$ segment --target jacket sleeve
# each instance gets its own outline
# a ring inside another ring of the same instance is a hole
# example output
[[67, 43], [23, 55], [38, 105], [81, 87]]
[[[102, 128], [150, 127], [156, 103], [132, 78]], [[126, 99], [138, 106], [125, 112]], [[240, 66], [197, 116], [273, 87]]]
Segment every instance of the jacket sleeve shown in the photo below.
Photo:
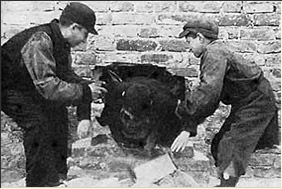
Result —
[[30, 39], [27, 43], [22, 49], [22, 62], [26, 67], [29, 73], [34, 85], [37, 90], [45, 99], [55, 101], [69, 105], [76, 105], [80, 103], [90, 103], [92, 99], [91, 98], [91, 93], [90, 88], [86, 85], [81, 84], [77, 83], [69, 83], [62, 80], [56, 75], [56, 63], [52, 53], [53, 51], [53, 47], [52, 42], [49, 36], [44, 32], [36, 32]]
[[208, 52], [206, 51], [203, 55], [201, 59], [200, 72], [200, 81], [199, 86], [191, 91], [186, 91], [184, 105], [185, 113], [187, 116], [187, 123], [183, 125], [183, 130], [189, 131], [195, 135], [197, 132], [197, 125], [204, 121], [205, 118], [213, 114], [217, 108], [219, 103], [225, 75], [227, 67], [227, 60], [221, 53], [217, 52], [212, 52], [214, 51]]

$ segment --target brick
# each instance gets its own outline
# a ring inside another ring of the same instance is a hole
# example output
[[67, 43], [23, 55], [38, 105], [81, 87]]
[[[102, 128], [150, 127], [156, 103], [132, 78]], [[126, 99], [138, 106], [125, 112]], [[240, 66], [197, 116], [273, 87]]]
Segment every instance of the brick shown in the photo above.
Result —
[[117, 25], [128, 24], [132, 24], [136, 25], [137, 24], [151, 24], [155, 23], [155, 17], [157, 17], [153, 14], [139, 13], [112, 13], [112, 24]]
[[276, 169], [281, 169], [281, 155], [280, 155], [276, 157], [274, 161], [273, 168]]
[[140, 29], [140, 26], [128, 25], [110, 25], [112, 26], [107, 25], [102, 27], [99, 34], [102, 35], [114, 37], [137, 37], [137, 34]]
[[251, 21], [250, 17], [248, 16], [250, 15], [242, 14], [224, 14], [226, 15], [222, 15], [219, 20], [219, 26], [246, 26], [250, 25]]
[[253, 153], [249, 161], [249, 165], [252, 166], [271, 166], [274, 162], [276, 156], [268, 154], [263, 154]]
[[159, 37], [158, 30], [159, 29], [155, 28], [149, 27], [151, 28], [141, 28], [140, 32], [138, 34], [139, 37], [146, 38], [154, 38]]
[[266, 2], [257, 2], [254, 1], [250, 2], [242, 2], [244, 3], [243, 8], [246, 13], [267, 13], [272, 12], [274, 11], [274, 7], [273, 4]]
[[273, 89], [273, 90], [277, 91], [281, 90], [281, 78], [279, 78], [279, 79], [274, 77], [273, 75], [272, 78], [268, 78], [270, 81], [271, 85]]
[[134, 11], [134, 4], [132, 2], [120, 1], [111, 1], [110, 6], [110, 10], [113, 12], [129, 12]]
[[254, 21], [254, 25], [257, 26], [279, 26], [281, 15], [272, 13], [270, 14], [255, 14], [253, 19]]
[[[184, 24], [180, 26], [176, 25], [178, 26], [166, 25], [162, 25], [162, 26], [158, 28], [158, 33], [160, 37], [165, 37], [165, 38], [169, 37], [178, 38], [179, 34], [184, 30], [182, 29]], [[184, 40], [183, 38], [182, 40]]]
[[276, 39], [279, 40], [281, 40], [281, 29], [277, 28], [279, 29], [274, 29]]
[[228, 39], [238, 39], [239, 37], [239, 31], [237, 27], [228, 27], [227, 30], [228, 35]]
[[[4, 5], [6, 10], [10, 12], [14, 11], [17, 12], [21, 12], [30, 11], [33, 2], [31, 1], [27, 2], [13, 1], [5, 1], [3, 5]], [[1, 14], [2, 12], [2, 6], [1, 7]], [[1, 4], [2, 5], [2, 1]]]
[[195, 12], [212, 13], [219, 13], [220, 9], [222, 5], [222, 2], [216, 1], [197, 1], [199, 2], [193, 1], [180, 1], [179, 4], [179, 10], [185, 12]]
[[278, 54], [273, 54], [265, 55], [265, 65], [270, 67], [281, 68], [281, 55], [280, 53]]
[[110, 6], [110, 2], [108, 1], [80, 1], [80, 2], [85, 4], [89, 6], [91, 8], [96, 12], [109, 12]]
[[72, 51], [86, 51], [87, 45], [87, 43], [82, 43], [77, 46], [73, 48], [72, 47]]
[[[198, 161], [192, 160], [188, 158], [180, 158], [174, 161], [176, 165], [184, 168], [185, 167], [185, 169], [183, 171], [187, 172], [188, 171], [192, 172], [197, 171], [207, 171], [209, 169], [210, 163], [209, 161]], [[185, 166], [183, 166], [184, 164]]]
[[90, 64], [95, 65], [96, 63], [96, 55], [94, 53], [90, 52], [77, 52], [75, 58], [74, 62], [76, 63], [74, 64], [81, 65], [87, 65], [89, 64], [92, 65]]
[[91, 77], [91, 71], [89, 67], [84, 65], [80, 65], [78, 66], [73, 66], [73, 69], [76, 74], [82, 77]]
[[171, 57], [165, 54], [143, 54], [145, 55], [141, 55], [141, 62], [144, 63], [160, 63], [167, 62]]
[[207, 171], [186, 171], [185, 173], [193, 178], [198, 184], [202, 184], [203, 186], [207, 186], [207, 185], [209, 182], [210, 177], [210, 173]]
[[79, 167], [82, 168], [91, 168], [91, 170], [96, 170], [101, 169], [100, 164], [99, 166], [99, 162], [98, 160], [93, 158], [94, 157], [85, 157], [79, 161]]
[[199, 72], [197, 68], [199, 67], [196, 65], [192, 65], [187, 68], [183, 69], [183, 76], [188, 77], [197, 77], [198, 76], [198, 72]]
[[258, 52], [261, 53], [267, 54], [268, 53], [277, 53], [281, 52], [281, 41], [267, 41], [269, 42], [264, 42], [258, 45]]
[[274, 178], [281, 177], [281, 169], [273, 169], [269, 167], [265, 167], [261, 168], [254, 168], [254, 175], [255, 177], [266, 178]]
[[[157, 24], [163, 24], [176, 25], [182, 24], [181, 27], [182, 28], [184, 24], [183, 24], [184, 22], [185, 24], [188, 20], [192, 20], [200, 18], [203, 15], [200, 13], [187, 13], [183, 14], [159, 14], [157, 17]], [[219, 19], [217, 14], [205, 14], [205, 15], [207, 19], [212, 19], [216, 21]]]
[[97, 63], [100, 64], [106, 63], [119, 62], [137, 63], [140, 63], [141, 61], [139, 52], [138, 54], [136, 54], [132, 52], [128, 53], [129, 52], [106, 52], [108, 53], [100, 54], [102, 53], [97, 54]]
[[254, 29], [241, 29], [240, 32], [240, 39], [255, 40], [274, 40], [275, 38], [275, 32], [271, 29], [263, 29], [258, 28]]
[[277, 2], [273, 2], [274, 6], [275, 13], [276, 12], [281, 14], [281, 2], [279, 1]]
[[142, 1], [138, 2], [135, 2], [136, 10], [136, 12], [146, 12], [150, 13], [154, 12], [155, 7], [154, 2], [148, 1]]
[[230, 1], [228, 2], [224, 2], [222, 8], [224, 12], [233, 13], [240, 13], [242, 8], [243, 7], [242, 2], [234, 1]]
[[247, 53], [253, 53], [257, 51], [257, 48], [255, 43], [250, 41], [247, 41], [241, 40], [239, 41], [229, 41], [228, 45], [229, 44], [231, 48], [231, 50], [232, 50], [236, 52]]
[[98, 13], [94, 14], [96, 15], [96, 25], [106, 25], [112, 22], [113, 19], [112, 14], [108, 13]]
[[277, 78], [281, 78], [281, 67], [280, 69], [274, 68], [273, 69], [272, 67], [271, 72], [273, 75], [274, 76]]
[[156, 49], [157, 45], [157, 43], [153, 41], [137, 40], [130, 40], [120, 39], [122, 40], [118, 40], [117, 45], [117, 50], [132, 51], [152, 51]]
[[187, 43], [183, 40], [179, 41], [181, 40], [163, 40], [159, 41], [159, 42], [161, 46], [161, 50], [164, 51], [181, 52], [185, 52], [188, 47], [189, 47]]
[[172, 12], [176, 11], [177, 7], [177, 6], [175, 1], [162, 1], [160, 2], [156, 1], [154, 2], [155, 6], [155, 12]]
[[96, 38], [95, 36], [95, 40], [93, 40], [88, 43], [87, 50], [92, 50], [109, 51], [114, 51], [116, 48], [116, 46], [114, 38], [104, 36], [100, 35], [99, 34]]

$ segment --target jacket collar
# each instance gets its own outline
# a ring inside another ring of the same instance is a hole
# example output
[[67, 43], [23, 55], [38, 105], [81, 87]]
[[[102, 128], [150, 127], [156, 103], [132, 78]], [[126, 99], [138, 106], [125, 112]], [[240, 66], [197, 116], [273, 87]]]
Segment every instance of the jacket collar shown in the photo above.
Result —
[[53, 19], [50, 24], [51, 28], [53, 34], [55, 39], [56, 39], [56, 43], [60, 44], [58, 45], [65, 48], [70, 48], [70, 45], [69, 44], [63, 36], [60, 29], [58, 24], [59, 22], [59, 20], [57, 19]]

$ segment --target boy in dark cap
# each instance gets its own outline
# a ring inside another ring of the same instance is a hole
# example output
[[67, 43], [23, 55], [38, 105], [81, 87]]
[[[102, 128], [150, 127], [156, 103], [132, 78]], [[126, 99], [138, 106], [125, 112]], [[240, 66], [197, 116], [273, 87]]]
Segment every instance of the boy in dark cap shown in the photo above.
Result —
[[231, 51], [224, 42], [218, 41], [218, 26], [214, 21], [203, 19], [189, 21], [185, 24], [179, 36], [181, 38], [185, 37], [190, 49], [195, 56], [200, 59], [200, 83], [195, 89], [187, 91], [185, 100], [178, 105], [177, 114], [185, 120], [187, 126], [179, 136], [175, 140], [171, 147], [172, 151], [184, 150], [190, 136], [195, 136], [197, 131], [197, 125], [203, 122], [205, 118], [213, 114], [217, 108], [220, 101], [227, 105], [231, 105], [231, 112], [229, 116], [225, 121], [220, 130], [215, 136], [211, 145], [211, 151], [214, 158], [220, 180], [220, 187], [235, 187], [238, 181], [240, 176], [245, 174], [251, 154], [256, 150], [274, 146], [275, 144], [279, 144], [279, 132], [277, 108], [273, 90], [268, 80], [264, 77], [263, 72], [260, 67], [253, 62], [249, 62], [245, 59]]
[[91, 125], [90, 116], [90, 103], [95, 100], [101, 97], [106, 90], [102, 87], [99, 81], [96, 82], [85, 80], [75, 74], [71, 68], [71, 63], [70, 48], [85, 42], [89, 33], [98, 34], [94, 27], [96, 19], [94, 11], [84, 4], [73, 2], [66, 6], [61, 15], [59, 20], [55, 19], [49, 23], [30, 28], [17, 34], [1, 46], [1, 65], [2, 69], [1, 86], [1, 110], [13, 119], [23, 130], [23, 142], [25, 150], [26, 160], [26, 187], [48, 187], [60, 185], [61, 179], [65, 179], [67, 175], [67, 166], [66, 161], [67, 157], [68, 125], [68, 116], [66, 106], [72, 105], [77, 106], [77, 115], [80, 122], [78, 126], [78, 135], [82, 137], [87, 133]]

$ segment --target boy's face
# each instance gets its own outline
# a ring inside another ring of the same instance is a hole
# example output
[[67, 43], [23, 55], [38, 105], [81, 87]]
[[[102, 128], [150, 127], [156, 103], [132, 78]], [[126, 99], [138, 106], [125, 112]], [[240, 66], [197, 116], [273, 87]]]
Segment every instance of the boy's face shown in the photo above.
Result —
[[195, 57], [199, 58], [200, 57], [202, 53], [203, 47], [202, 41], [200, 36], [198, 35], [194, 36], [189, 34], [185, 37], [186, 39], [186, 41], [189, 45], [190, 51], [192, 51], [192, 53], [193, 53]]
[[71, 31], [71, 36], [72, 37], [68, 38], [68, 41], [71, 47], [73, 47], [77, 46], [82, 43], [86, 43], [88, 35], [88, 30], [83, 27], [76, 24], [70, 27]]

